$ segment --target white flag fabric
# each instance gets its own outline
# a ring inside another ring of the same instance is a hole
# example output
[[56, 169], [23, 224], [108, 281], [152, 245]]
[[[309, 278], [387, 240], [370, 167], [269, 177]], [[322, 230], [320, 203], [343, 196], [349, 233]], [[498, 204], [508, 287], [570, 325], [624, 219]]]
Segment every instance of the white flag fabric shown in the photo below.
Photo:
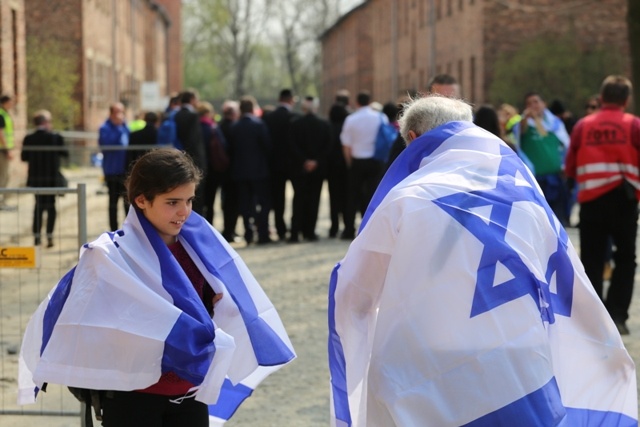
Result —
[[389, 169], [370, 204], [359, 233], [332, 274], [329, 297], [329, 353], [332, 426], [532, 426], [637, 426], [636, 370], [609, 315], [592, 288], [565, 230], [553, 215], [533, 177], [514, 152], [499, 139], [469, 122], [453, 122], [435, 129], [412, 142]]
[[82, 248], [78, 265], [63, 277], [29, 321], [22, 343], [19, 370], [19, 404], [32, 403], [44, 382], [89, 389], [129, 391], [143, 389], [157, 382], [162, 373], [171, 371], [197, 386], [196, 399], [210, 405], [211, 419], [218, 423], [226, 421], [266, 376], [296, 358], [291, 343], [275, 309], [242, 260], [213, 227], [200, 216], [192, 212], [178, 237], [214, 292], [224, 294], [215, 307], [215, 317], [211, 319], [189, 279], [151, 224], [132, 207], [121, 230], [105, 234]]

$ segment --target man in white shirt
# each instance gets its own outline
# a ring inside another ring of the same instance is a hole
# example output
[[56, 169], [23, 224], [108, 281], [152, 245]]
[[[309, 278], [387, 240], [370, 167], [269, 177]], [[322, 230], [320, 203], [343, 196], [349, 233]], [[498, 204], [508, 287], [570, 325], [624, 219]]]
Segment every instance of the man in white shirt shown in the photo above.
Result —
[[355, 237], [355, 216], [358, 209], [363, 215], [381, 178], [382, 164], [374, 158], [376, 136], [381, 123], [388, 123], [387, 117], [369, 106], [371, 99], [369, 94], [363, 91], [357, 95], [356, 101], [358, 109], [346, 118], [340, 135], [345, 160], [348, 170], [348, 198], [345, 216], [345, 228], [341, 236], [342, 239], [351, 240]]

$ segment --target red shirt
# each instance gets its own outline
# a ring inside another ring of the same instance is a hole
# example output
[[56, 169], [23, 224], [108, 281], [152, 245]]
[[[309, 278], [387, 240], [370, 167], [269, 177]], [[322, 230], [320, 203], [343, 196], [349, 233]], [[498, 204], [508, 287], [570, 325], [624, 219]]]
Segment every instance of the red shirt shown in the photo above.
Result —
[[[205, 286], [209, 286], [201, 273], [180, 242], [176, 242], [168, 246], [168, 247], [178, 262], [185, 272], [201, 299], [203, 299], [203, 295]], [[147, 388], [136, 391], [147, 393], [171, 396], [185, 395], [190, 388], [194, 387], [194, 384], [181, 378], [173, 372], [163, 373], [158, 382]]]

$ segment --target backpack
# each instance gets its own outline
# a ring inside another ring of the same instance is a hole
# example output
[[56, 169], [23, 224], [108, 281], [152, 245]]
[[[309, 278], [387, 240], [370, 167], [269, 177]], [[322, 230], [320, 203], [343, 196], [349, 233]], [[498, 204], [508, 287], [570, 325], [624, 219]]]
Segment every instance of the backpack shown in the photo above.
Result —
[[391, 148], [398, 135], [397, 129], [391, 123], [385, 123], [381, 114], [380, 119], [380, 125], [376, 136], [375, 145], [374, 159], [386, 163], [388, 159]]
[[157, 145], [170, 145], [180, 150], [184, 149], [182, 143], [178, 140], [177, 135], [177, 128], [175, 120], [175, 116], [178, 111], [171, 111], [165, 118], [158, 129], [157, 134]]

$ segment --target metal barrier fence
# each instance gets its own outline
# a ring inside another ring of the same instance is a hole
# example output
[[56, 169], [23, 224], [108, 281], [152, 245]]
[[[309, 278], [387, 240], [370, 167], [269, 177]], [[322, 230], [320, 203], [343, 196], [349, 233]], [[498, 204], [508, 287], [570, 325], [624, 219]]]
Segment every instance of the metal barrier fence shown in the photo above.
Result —
[[[68, 416], [81, 418], [80, 404], [64, 386], [49, 385], [46, 393], [40, 393], [36, 405], [17, 406], [17, 387], [18, 359], [22, 337], [30, 316], [56, 283], [77, 261], [79, 247], [87, 241], [87, 195], [86, 184], [79, 182], [76, 188], [18, 188], [0, 189], [0, 196], [7, 198], [11, 208], [0, 210], [0, 415], [38, 416]], [[53, 236], [53, 247], [48, 247], [43, 223], [42, 246], [35, 246], [32, 228], [35, 195], [56, 195], [57, 220]], [[30, 425], [35, 423], [19, 424]]]

